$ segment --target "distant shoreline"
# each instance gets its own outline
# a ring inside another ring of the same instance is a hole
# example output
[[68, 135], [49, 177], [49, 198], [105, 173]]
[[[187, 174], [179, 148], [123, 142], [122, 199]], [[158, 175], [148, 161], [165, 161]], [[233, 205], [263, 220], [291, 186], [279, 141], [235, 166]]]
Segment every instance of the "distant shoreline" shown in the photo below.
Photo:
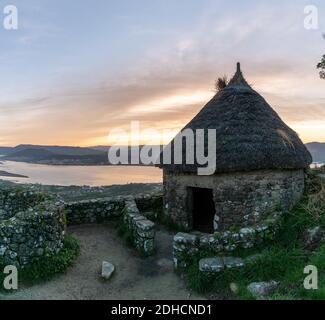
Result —
[[21, 178], [30, 178], [27, 176], [18, 174], [12, 173], [5, 171], [1, 171], [0, 169], [0, 177], [6, 177]]
[[39, 165], [52, 166], [70, 166], [97, 167], [95, 166], [102, 167], [116, 167], [120, 166], [141, 167], [155, 167], [155, 164], [151, 164], [147, 165], [143, 164], [120, 164], [100, 163], [92, 163], [86, 164], [88, 163], [69, 162], [65, 163], [61, 162], [49, 161], [39, 161], [35, 160], [35, 161], [28, 160], [8, 159], [3, 159], [0, 163], [0, 164], [6, 161], [11, 162], [23, 163]]

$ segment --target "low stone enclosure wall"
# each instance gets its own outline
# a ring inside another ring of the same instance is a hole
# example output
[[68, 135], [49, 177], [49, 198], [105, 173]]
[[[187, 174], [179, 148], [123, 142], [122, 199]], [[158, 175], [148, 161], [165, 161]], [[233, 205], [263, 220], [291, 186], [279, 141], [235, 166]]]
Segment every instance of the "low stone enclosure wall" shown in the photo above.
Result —
[[23, 268], [43, 257], [58, 254], [63, 247], [66, 225], [74, 225], [96, 223], [101, 223], [119, 217], [132, 236], [134, 247], [144, 255], [150, 255], [154, 253], [155, 224], [139, 213], [138, 205], [142, 210], [148, 210], [155, 205], [162, 206], [162, 194], [148, 194], [139, 196], [135, 200], [131, 197], [120, 197], [90, 200], [70, 203], [66, 203], [46, 194], [26, 190], [12, 189], [0, 190], [0, 263], [7, 265], [15, 265]]
[[[107, 222], [120, 217], [122, 222], [130, 233], [134, 247], [142, 254], [146, 256], [152, 255], [154, 253], [155, 245], [155, 224], [144, 215], [147, 214], [152, 218], [152, 212], [154, 208], [162, 207], [162, 193], [158, 193], [154, 194], [146, 194], [135, 197], [124, 197], [104, 198], [67, 203], [65, 209], [66, 209], [67, 225], [75, 225]], [[144, 214], [139, 214], [141, 210]]]
[[152, 255], [155, 250], [155, 224], [151, 221], [147, 219], [142, 215], [140, 213], [136, 203], [134, 200], [127, 200], [123, 212], [123, 221], [125, 225], [131, 234], [133, 243], [136, 249], [142, 254], [146, 256]]
[[250, 227], [241, 228], [237, 230], [216, 232], [212, 234], [206, 234], [198, 232], [188, 233], [177, 233], [174, 238], [173, 249], [174, 265], [176, 269], [184, 268], [191, 264], [193, 258], [201, 252], [208, 252], [212, 255], [228, 255], [238, 249], [249, 249], [261, 244], [266, 241], [274, 239], [281, 226], [282, 214], [279, 212], [275, 211], [268, 216], [263, 223]]
[[9, 190], [0, 190], [0, 261], [7, 265], [15, 265], [18, 267], [23, 267], [39, 259], [44, 256], [49, 256], [58, 253], [63, 246], [63, 242], [65, 234], [65, 228], [64, 205], [62, 202], [56, 202], [55, 199], [43, 194], [29, 191]]
[[[108, 222], [115, 218], [119, 218], [129, 232], [134, 246], [140, 253], [148, 256], [153, 254], [155, 249], [155, 224], [146, 217], [155, 217], [157, 210], [162, 208], [163, 199], [161, 193], [147, 194], [134, 198], [130, 196], [126, 197], [103, 198], [67, 203], [57, 201], [53, 198], [43, 194], [29, 191], [23, 191], [1, 190], [0, 195], [0, 260], [7, 264], [13, 264], [23, 267], [42, 257], [58, 253], [63, 245], [66, 225], [75, 225]], [[282, 215], [277, 211], [273, 211], [264, 221], [251, 227], [233, 228], [227, 231], [219, 231], [212, 234], [206, 234], [198, 232], [186, 233], [177, 233], [174, 238], [173, 252], [175, 268], [186, 267], [199, 252], [208, 252], [215, 255], [228, 254], [238, 249], [244, 249], [251, 248], [264, 242], [273, 239], [280, 227]]]

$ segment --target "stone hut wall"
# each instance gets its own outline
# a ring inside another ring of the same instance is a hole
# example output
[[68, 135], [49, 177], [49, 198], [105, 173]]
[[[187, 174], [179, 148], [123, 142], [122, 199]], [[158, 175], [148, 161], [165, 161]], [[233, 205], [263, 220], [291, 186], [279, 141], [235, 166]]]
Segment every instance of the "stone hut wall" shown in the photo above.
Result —
[[24, 267], [44, 256], [48, 256], [59, 253], [63, 245], [65, 230], [64, 203], [56, 202], [39, 193], [14, 191], [1, 191], [0, 193], [0, 205], [1, 209], [0, 222], [0, 260], [7, 265], [15, 265], [18, 267]]
[[263, 170], [244, 173], [245, 172], [221, 174], [209, 176], [200, 176], [192, 174], [176, 173], [171, 173], [164, 170], [164, 206], [166, 214], [177, 224], [186, 230], [192, 230], [192, 215], [189, 208], [188, 187], [208, 188], [213, 190], [213, 194], [217, 219], [219, 220], [219, 230], [226, 230], [233, 227], [246, 227], [261, 222], [270, 211], [279, 206], [284, 210], [288, 209], [298, 202], [304, 191], [304, 183], [305, 175], [303, 170]]

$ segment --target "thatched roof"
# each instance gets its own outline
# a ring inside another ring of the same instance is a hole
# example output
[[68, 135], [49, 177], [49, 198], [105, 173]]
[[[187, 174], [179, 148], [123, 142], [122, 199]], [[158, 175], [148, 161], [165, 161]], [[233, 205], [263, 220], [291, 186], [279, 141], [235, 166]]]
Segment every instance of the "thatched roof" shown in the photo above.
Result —
[[[306, 168], [312, 163], [312, 157], [296, 133], [284, 123], [263, 97], [251, 88], [244, 78], [238, 62], [236, 73], [227, 86], [216, 94], [213, 98], [184, 129], [204, 129], [205, 135], [205, 149], [207, 153], [207, 129], [215, 129], [217, 137], [216, 154], [216, 172], [249, 171], [263, 169], [293, 169]], [[186, 147], [183, 143], [183, 164], [170, 164], [160, 164], [159, 167], [172, 171], [185, 172], [196, 172], [199, 166], [196, 162], [191, 165], [185, 163], [185, 155]], [[169, 146], [173, 153], [174, 139]]]

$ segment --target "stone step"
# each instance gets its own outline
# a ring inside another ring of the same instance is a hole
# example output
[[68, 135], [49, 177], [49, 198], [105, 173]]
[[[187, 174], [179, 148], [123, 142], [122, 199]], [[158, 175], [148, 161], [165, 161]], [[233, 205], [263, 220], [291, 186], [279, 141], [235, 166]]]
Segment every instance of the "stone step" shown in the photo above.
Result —
[[200, 260], [199, 263], [199, 269], [201, 272], [212, 273], [218, 273], [226, 269], [242, 268], [245, 264], [243, 259], [236, 257], [213, 257], [211, 258], [205, 258]]

